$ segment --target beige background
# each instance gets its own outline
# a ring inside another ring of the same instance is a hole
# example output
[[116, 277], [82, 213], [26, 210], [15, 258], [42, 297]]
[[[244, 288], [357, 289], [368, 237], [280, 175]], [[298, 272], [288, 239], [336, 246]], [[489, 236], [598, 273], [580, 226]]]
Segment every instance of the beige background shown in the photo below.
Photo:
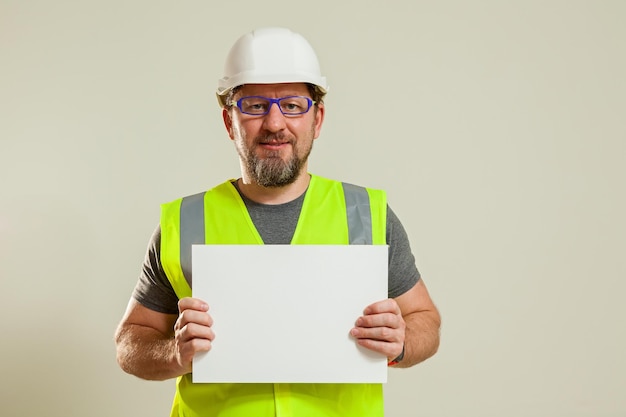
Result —
[[213, 92], [229, 46], [241, 34], [257, 26], [285, 25], [304, 34], [316, 48], [331, 86], [326, 123], [312, 155], [311, 171], [321, 175], [388, 190], [390, 203], [407, 227], [419, 267], [444, 317], [441, 352], [431, 360], [410, 370], [391, 371], [386, 390], [388, 416], [476, 417], [501, 416], [626, 416], [625, 236], [626, 122], [626, 1], [582, 1], [355, 1], [281, 2], [0, 0], [0, 284], [2, 324], [0, 416], [165, 416], [169, 411], [174, 382], [144, 382], [121, 372], [115, 362], [112, 335], [134, 285], [149, 235], [158, 221], [160, 203], [204, 189], [239, 173], [234, 151], [225, 134]]

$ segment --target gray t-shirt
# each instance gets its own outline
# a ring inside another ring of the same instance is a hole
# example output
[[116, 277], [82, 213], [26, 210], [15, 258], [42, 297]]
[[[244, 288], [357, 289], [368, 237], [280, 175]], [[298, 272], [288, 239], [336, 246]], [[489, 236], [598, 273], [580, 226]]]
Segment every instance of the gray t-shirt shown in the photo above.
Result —
[[[178, 314], [178, 299], [165, 273], [160, 261], [160, 252], [161, 230], [157, 227], [150, 240], [140, 276], [132, 296], [144, 306], [155, 311], [168, 314]], [[386, 239], [389, 246], [388, 297], [393, 298], [398, 297], [413, 287], [420, 278], [405, 230], [397, 217], [390, 207], [387, 207]], [[303, 202], [306, 193], [293, 201], [276, 205], [269, 205], [257, 203], [242, 196], [252, 220], [265, 244], [289, 244], [295, 231]]]

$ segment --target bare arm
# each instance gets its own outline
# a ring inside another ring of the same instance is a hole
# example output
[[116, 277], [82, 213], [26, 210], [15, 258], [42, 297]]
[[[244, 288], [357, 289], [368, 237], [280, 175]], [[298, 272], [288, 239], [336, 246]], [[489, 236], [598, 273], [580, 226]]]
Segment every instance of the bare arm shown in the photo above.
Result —
[[438, 311], [430, 297], [427, 289], [421, 279], [412, 289], [395, 299], [400, 307], [406, 325], [405, 330], [405, 355], [402, 361], [401, 360], [395, 367], [409, 367], [428, 359], [436, 353], [439, 348], [441, 319]]
[[441, 321], [440, 316], [422, 280], [420, 280], [413, 288], [395, 299], [382, 300], [367, 307], [364, 311], [364, 315], [357, 319], [356, 325], [351, 332], [359, 344], [367, 348], [386, 355], [389, 360], [396, 358], [402, 351], [403, 345], [405, 350], [404, 357], [395, 367], [410, 367], [429, 358], [436, 353], [439, 345], [439, 332]]
[[126, 372], [144, 379], [153, 380], [163, 380], [176, 377], [191, 372], [192, 359], [196, 352], [210, 350], [214, 335], [211, 329], [212, 320], [208, 312], [208, 306], [200, 300], [189, 298], [179, 300], [179, 316], [156, 312], [145, 307], [133, 299], [129, 302], [126, 312], [115, 333], [115, 341], [117, 349], [117, 361], [121, 368]]

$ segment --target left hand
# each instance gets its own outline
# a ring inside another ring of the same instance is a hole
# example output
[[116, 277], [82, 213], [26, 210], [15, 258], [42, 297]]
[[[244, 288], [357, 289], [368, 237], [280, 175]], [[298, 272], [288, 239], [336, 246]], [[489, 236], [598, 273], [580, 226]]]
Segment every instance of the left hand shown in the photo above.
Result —
[[366, 307], [363, 312], [363, 315], [356, 320], [355, 327], [351, 329], [350, 334], [357, 339], [357, 343], [366, 348], [384, 355], [391, 361], [402, 353], [405, 337], [405, 329], [406, 325], [402, 315], [401, 310], [397, 303], [394, 299], [389, 298], [372, 304]]

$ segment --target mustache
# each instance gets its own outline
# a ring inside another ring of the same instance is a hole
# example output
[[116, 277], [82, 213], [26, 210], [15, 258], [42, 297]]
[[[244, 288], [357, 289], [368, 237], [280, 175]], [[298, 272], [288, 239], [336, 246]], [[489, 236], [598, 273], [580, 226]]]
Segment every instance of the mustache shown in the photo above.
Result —
[[270, 134], [261, 135], [256, 137], [256, 143], [260, 143], [263, 144], [279, 142], [280, 143], [292, 143], [292, 139], [281, 133], [268, 133]]

